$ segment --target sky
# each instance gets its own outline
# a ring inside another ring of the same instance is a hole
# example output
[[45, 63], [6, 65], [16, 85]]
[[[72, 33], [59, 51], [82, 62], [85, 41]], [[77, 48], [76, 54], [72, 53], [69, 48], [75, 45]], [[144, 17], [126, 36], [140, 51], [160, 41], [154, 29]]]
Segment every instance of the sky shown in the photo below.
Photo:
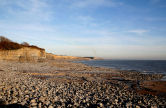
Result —
[[141, 59], [166, 60], [166, 0], [0, 0], [0, 35], [4, 36], [12, 40], [20, 43], [24, 41], [29, 43], [46, 49], [47, 52], [56, 54], [60, 55], [79, 56], [92, 56], [105, 58], [110, 59]]

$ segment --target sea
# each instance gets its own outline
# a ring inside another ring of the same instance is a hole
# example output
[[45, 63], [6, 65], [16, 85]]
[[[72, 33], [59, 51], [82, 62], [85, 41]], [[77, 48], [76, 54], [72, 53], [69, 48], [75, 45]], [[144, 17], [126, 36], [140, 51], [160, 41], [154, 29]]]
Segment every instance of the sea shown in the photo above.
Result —
[[116, 69], [123, 70], [132, 70], [141, 72], [147, 74], [165, 74], [166, 76], [166, 60], [91, 60], [87, 61], [75, 61], [77, 62], [92, 66], [99, 67], [104, 67]]

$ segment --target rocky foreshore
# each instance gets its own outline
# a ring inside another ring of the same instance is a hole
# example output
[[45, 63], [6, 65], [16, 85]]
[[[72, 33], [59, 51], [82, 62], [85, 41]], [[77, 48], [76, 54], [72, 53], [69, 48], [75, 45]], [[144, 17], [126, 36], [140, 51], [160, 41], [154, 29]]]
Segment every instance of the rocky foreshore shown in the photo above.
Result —
[[[105, 68], [93, 67], [87, 66], [83, 64], [77, 63], [73, 63], [65, 61], [61, 61], [51, 60], [53, 61], [48, 61], [36, 63], [24, 63], [14, 62], [0, 61], [0, 107], [17, 107], [50, 108], [59, 107], [57, 108], [76, 107], [94, 107], [109, 108], [116, 107], [121, 108], [125, 107], [130, 108], [139, 108], [146, 107], [156, 108], [160, 107], [163, 108], [166, 106], [166, 92], [162, 91], [162, 95], [148, 93], [154, 91], [148, 88], [144, 88], [143, 83], [145, 81], [150, 81], [162, 79], [163, 75], [155, 74], [142, 74], [138, 72], [121, 71]], [[164, 82], [163, 87], [165, 83]], [[146, 92], [143, 91], [146, 90]]]

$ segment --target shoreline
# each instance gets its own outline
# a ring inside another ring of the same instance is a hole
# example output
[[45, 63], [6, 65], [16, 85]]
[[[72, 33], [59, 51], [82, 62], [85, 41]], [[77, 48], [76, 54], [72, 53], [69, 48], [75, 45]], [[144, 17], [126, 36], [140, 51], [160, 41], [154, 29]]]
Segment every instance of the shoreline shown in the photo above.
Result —
[[[79, 60], [74, 61], [73, 59], [74, 64], [75, 63], [82, 63], [82, 64], [90, 66], [97, 67], [108, 68], [119, 71], [125, 71], [134, 72], [132, 71], [136, 72], [140, 72], [142, 74], [160, 74], [165, 76], [166, 78], [166, 73], [157, 73], [145, 71], [141, 71], [134, 69], [124, 69], [112, 68], [108, 66], [101, 66], [103, 65], [100, 66], [90, 65], [87, 63], [88, 64], [82, 62], [89, 61], [90, 60]], [[128, 61], [157, 61], [155, 60], [125, 60]], [[159, 61], [166, 61], [164, 60], [156, 60]], [[90, 61], [97, 61], [95, 60], [91, 60]], [[115, 60], [118, 61], [122, 61], [120, 60]], [[107, 59], [105, 59], [106, 60], [107, 62]], [[113, 61], [115, 61], [114, 59]], [[109, 61], [110, 60], [108, 60], [108, 61]], [[81, 62], [79, 62], [79, 61], [80, 61]]]
[[[66, 60], [49, 60], [44, 62], [32, 63], [22, 63], [11, 61], [0, 62], [0, 99], [5, 103], [2, 105], [7, 105], [16, 104], [28, 107], [57, 107], [75, 107], [79, 106], [86, 107], [90, 107], [94, 106], [99, 107], [128, 107], [126, 106], [140, 107], [155, 106], [157, 107], [166, 105], [166, 81], [153, 81], [156, 80], [161, 79], [162, 75], [158, 74], [142, 74], [139, 72], [124, 71], [107, 68], [99, 67], [94, 67], [90, 66], [80, 63], [73, 63]], [[17, 93], [16, 91], [20, 91]], [[137, 102], [135, 102], [137, 98]]]
[[[129, 81], [134, 80], [138, 81], [137, 82], [133, 82], [133, 85], [136, 86], [132, 88], [137, 92], [141, 94], [147, 94], [162, 96], [166, 98], [166, 74], [160, 73], [146, 73], [135, 70], [123, 70], [109, 67], [105, 66], [97, 66], [89, 65], [85, 63], [86, 64], [84, 65], [95, 67], [99, 67], [106, 68], [110, 69], [115, 70], [118, 72], [119, 72], [124, 75], [130, 74], [139, 74], [143, 76], [142, 77], [140, 80], [138, 77], [138, 75], [136, 79], [130, 78], [129, 76], [125, 76], [124, 80], [122, 77], [123, 76], [114, 79], [115, 81], [115, 79], [126, 83], [126, 79], [127, 80], [128, 80], [127, 82], [132, 83]], [[144, 75], [145, 77], [146, 75], [151, 77], [147, 79], [143, 78]], [[85, 64], [81, 62], [74, 62], [76, 63], [80, 63]], [[159, 76], [155, 78], [154, 77], [154, 76]], [[86, 61], [88, 60], [84, 60], [82, 61]], [[153, 79], [150, 79], [151, 78]], [[139, 83], [141, 84], [138, 84]]]

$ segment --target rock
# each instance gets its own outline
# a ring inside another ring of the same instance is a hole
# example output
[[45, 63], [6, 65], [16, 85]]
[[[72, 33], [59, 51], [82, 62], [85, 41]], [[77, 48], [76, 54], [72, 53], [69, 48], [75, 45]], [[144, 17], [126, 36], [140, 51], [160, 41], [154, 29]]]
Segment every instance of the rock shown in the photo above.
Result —
[[33, 99], [30, 101], [32, 106], [37, 106], [37, 104], [36, 99]]
[[24, 105], [28, 102], [24, 101], [20, 103], [22, 104], [20, 105]]
[[126, 102], [126, 107], [131, 107], [132, 105], [131, 101], [130, 103], [129, 101], [127, 104]]
[[42, 104], [41, 101], [38, 105], [39, 108], [42, 108]]
[[86, 103], [86, 100], [83, 100], [83, 103]]
[[50, 103], [50, 101], [47, 101], [45, 104], [48, 106]]
[[32, 99], [31, 102], [31, 103], [35, 103], [36, 101], [36, 99]]
[[54, 98], [55, 103], [57, 100], [58, 102], [58, 97], [56, 95]]
[[50, 104], [48, 108], [55, 108], [51, 105]]
[[68, 104], [67, 108], [68, 107], [72, 107], [72, 104]]
[[17, 100], [12, 100], [12, 104], [18, 103], [17, 102]]
[[89, 98], [86, 98], [86, 102], [90, 101], [89, 100]]
[[115, 99], [115, 103], [118, 104], [118, 99]]
[[87, 106], [91, 105], [89, 104], [91, 103], [87, 103]]
[[37, 106], [37, 103], [31, 103], [32, 106]]
[[32, 108], [39, 108], [36, 106], [32, 106]]
[[103, 107], [103, 103], [99, 103], [99, 106], [102, 107]]
[[[136, 105], [136, 108], [142, 108], [140, 106]], [[152, 107], [151, 106], [151, 108], [152, 108]]]
[[41, 97], [40, 96], [39, 101], [44, 102], [46, 98], [45, 97]]

